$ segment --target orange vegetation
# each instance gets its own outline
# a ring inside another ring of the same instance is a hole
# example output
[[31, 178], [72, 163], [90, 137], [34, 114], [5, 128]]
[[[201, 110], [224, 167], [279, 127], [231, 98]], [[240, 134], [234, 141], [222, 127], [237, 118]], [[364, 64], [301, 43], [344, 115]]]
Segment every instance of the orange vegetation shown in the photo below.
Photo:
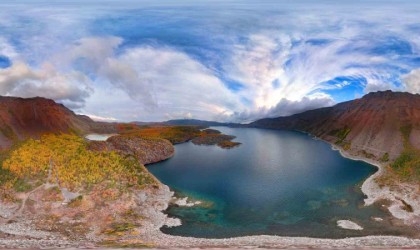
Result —
[[122, 136], [139, 136], [143, 138], [152, 139], [165, 139], [169, 140], [173, 144], [185, 142], [195, 137], [200, 136], [201, 133], [199, 127], [195, 126], [140, 126], [133, 124], [121, 124], [116, 127]]
[[55, 183], [61, 187], [65, 187], [71, 190], [90, 187], [92, 185], [106, 181], [110, 185], [122, 187], [140, 185], [143, 178], [139, 177], [149, 174], [135, 159], [125, 158], [114, 152], [96, 152], [87, 150], [87, 144], [84, 139], [74, 135], [63, 134], [61, 135], [43, 135], [40, 140], [29, 139], [15, 150], [10, 153], [10, 157], [3, 162], [2, 169], [11, 173], [15, 177], [10, 181], [17, 182], [22, 179], [27, 183], [31, 183], [37, 181]]

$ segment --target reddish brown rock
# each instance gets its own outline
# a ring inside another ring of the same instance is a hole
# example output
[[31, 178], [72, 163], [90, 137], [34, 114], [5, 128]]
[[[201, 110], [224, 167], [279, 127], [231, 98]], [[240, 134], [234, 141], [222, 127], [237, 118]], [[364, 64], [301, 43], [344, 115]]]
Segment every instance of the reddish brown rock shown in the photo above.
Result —
[[417, 138], [420, 130], [420, 95], [398, 92], [385, 91], [367, 94], [363, 98], [338, 104], [332, 107], [323, 108], [309, 111], [287, 117], [283, 117], [268, 119], [262, 119], [250, 124], [250, 126], [256, 127], [282, 129], [292, 129], [307, 132], [325, 140], [334, 143], [342, 144], [343, 148], [347, 149], [354, 153], [359, 153], [364, 152], [378, 159], [382, 157], [385, 153], [389, 153], [389, 158], [393, 160], [400, 155], [403, 149], [403, 140], [401, 128], [407, 126], [411, 126], [412, 130], [410, 139], [414, 147], [420, 148], [420, 139]]
[[115, 131], [114, 124], [95, 122], [88, 117], [81, 115], [77, 115], [63, 105], [57, 103], [52, 100], [38, 97], [34, 98], [0, 97], [0, 148], [9, 147], [15, 141], [25, 139], [29, 137], [36, 137], [42, 134], [47, 133], [72, 132], [82, 134], [92, 132], [102, 133]]
[[168, 140], [162, 139], [146, 139], [138, 137], [133, 136], [129, 137], [125, 136], [114, 136], [107, 139], [107, 141], [92, 141], [89, 146], [91, 150], [102, 151], [115, 151], [120, 153], [124, 155], [131, 155], [137, 158], [141, 164], [146, 164], [155, 163], [160, 161], [165, 160], [173, 156], [175, 150], [172, 144]]

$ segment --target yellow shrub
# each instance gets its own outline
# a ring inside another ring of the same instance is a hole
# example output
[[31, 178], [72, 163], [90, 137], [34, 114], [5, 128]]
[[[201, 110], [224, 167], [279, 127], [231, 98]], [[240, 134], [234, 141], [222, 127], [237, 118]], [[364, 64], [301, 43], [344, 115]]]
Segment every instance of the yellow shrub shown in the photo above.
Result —
[[30, 139], [11, 153], [9, 158], [4, 161], [3, 165], [3, 169], [7, 170], [14, 174], [18, 179], [48, 181], [52, 183], [58, 183], [61, 187], [65, 187], [71, 190], [82, 188], [86, 188], [94, 184], [107, 181], [114, 185], [122, 187], [140, 185], [138, 176], [146, 174], [139, 164], [134, 159], [127, 159], [113, 152], [95, 152], [87, 149], [87, 144], [84, 139], [74, 135], [63, 134], [61, 135], [45, 135], [39, 140]]

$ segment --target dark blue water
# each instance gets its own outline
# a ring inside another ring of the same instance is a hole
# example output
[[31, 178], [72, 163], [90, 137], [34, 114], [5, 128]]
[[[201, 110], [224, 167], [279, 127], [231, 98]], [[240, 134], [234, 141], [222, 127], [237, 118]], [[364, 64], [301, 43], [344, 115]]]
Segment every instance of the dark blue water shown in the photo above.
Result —
[[[236, 141], [243, 142], [240, 147], [227, 150], [212, 146], [199, 146], [189, 143], [176, 145], [176, 152], [174, 157], [166, 161], [149, 166], [150, 171], [160, 180], [176, 191], [178, 196], [187, 196], [204, 202], [200, 206], [190, 207], [171, 206], [166, 212], [171, 216], [181, 218], [183, 225], [179, 227], [161, 229], [166, 233], [176, 235], [213, 238], [221, 238], [238, 236], [267, 234], [289, 236], [304, 236], [336, 238], [350, 236], [381, 234], [402, 235], [404, 230], [392, 225], [388, 215], [377, 206], [363, 207], [363, 195], [360, 190], [360, 186], [366, 178], [376, 171], [374, 167], [365, 163], [344, 158], [327, 143], [314, 139], [307, 135], [297, 132], [244, 128], [246, 129], [217, 127], [224, 133], [237, 136]], [[337, 228], [336, 221], [343, 219], [350, 219], [365, 228], [362, 232]], [[371, 217], [382, 217], [384, 222], [375, 222]]]

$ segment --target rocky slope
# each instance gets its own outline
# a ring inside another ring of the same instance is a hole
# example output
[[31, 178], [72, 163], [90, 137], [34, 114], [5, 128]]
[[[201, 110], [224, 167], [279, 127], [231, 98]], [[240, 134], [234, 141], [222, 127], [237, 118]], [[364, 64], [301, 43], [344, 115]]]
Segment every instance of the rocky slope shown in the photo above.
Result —
[[410, 140], [411, 144], [420, 150], [420, 95], [415, 95], [407, 93], [396, 93], [389, 91], [366, 94], [363, 98], [338, 104], [332, 107], [323, 108], [309, 111], [287, 117], [281, 117], [269, 119], [262, 119], [249, 124], [253, 127], [280, 129], [292, 129], [306, 132], [337, 145], [354, 154], [364, 155], [378, 160], [388, 155], [390, 161], [394, 160], [404, 151], [404, 139], [400, 129], [407, 127], [411, 127]]
[[92, 121], [89, 117], [81, 115], [76, 115], [75, 113], [64, 106], [56, 103], [52, 100], [38, 97], [34, 98], [0, 97], [0, 148], [8, 148], [15, 140], [22, 140], [29, 137], [36, 137], [44, 133], [73, 132], [80, 134], [91, 132], [96, 132], [101, 133], [115, 131], [114, 124], [96, 122]]
[[242, 143], [236, 142], [231, 141], [236, 138], [235, 136], [227, 135], [222, 134], [220, 131], [212, 129], [206, 129], [201, 131], [200, 136], [196, 137], [192, 139], [192, 143], [196, 145], [216, 145], [222, 148], [228, 149], [236, 147], [240, 145]]
[[123, 136], [113, 136], [104, 141], [92, 141], [89, 146], [91, 150], [102, 151], [115, 151], [120, 153], [126, 156], [131, 155], [135, 157], [142, 164], [148, 164], [157, 162], [168, 159], [173, 156], [175, 150], [172, 144], [168, 140], [162, 139], [147, 139], [133, 136], [129, 137]]

